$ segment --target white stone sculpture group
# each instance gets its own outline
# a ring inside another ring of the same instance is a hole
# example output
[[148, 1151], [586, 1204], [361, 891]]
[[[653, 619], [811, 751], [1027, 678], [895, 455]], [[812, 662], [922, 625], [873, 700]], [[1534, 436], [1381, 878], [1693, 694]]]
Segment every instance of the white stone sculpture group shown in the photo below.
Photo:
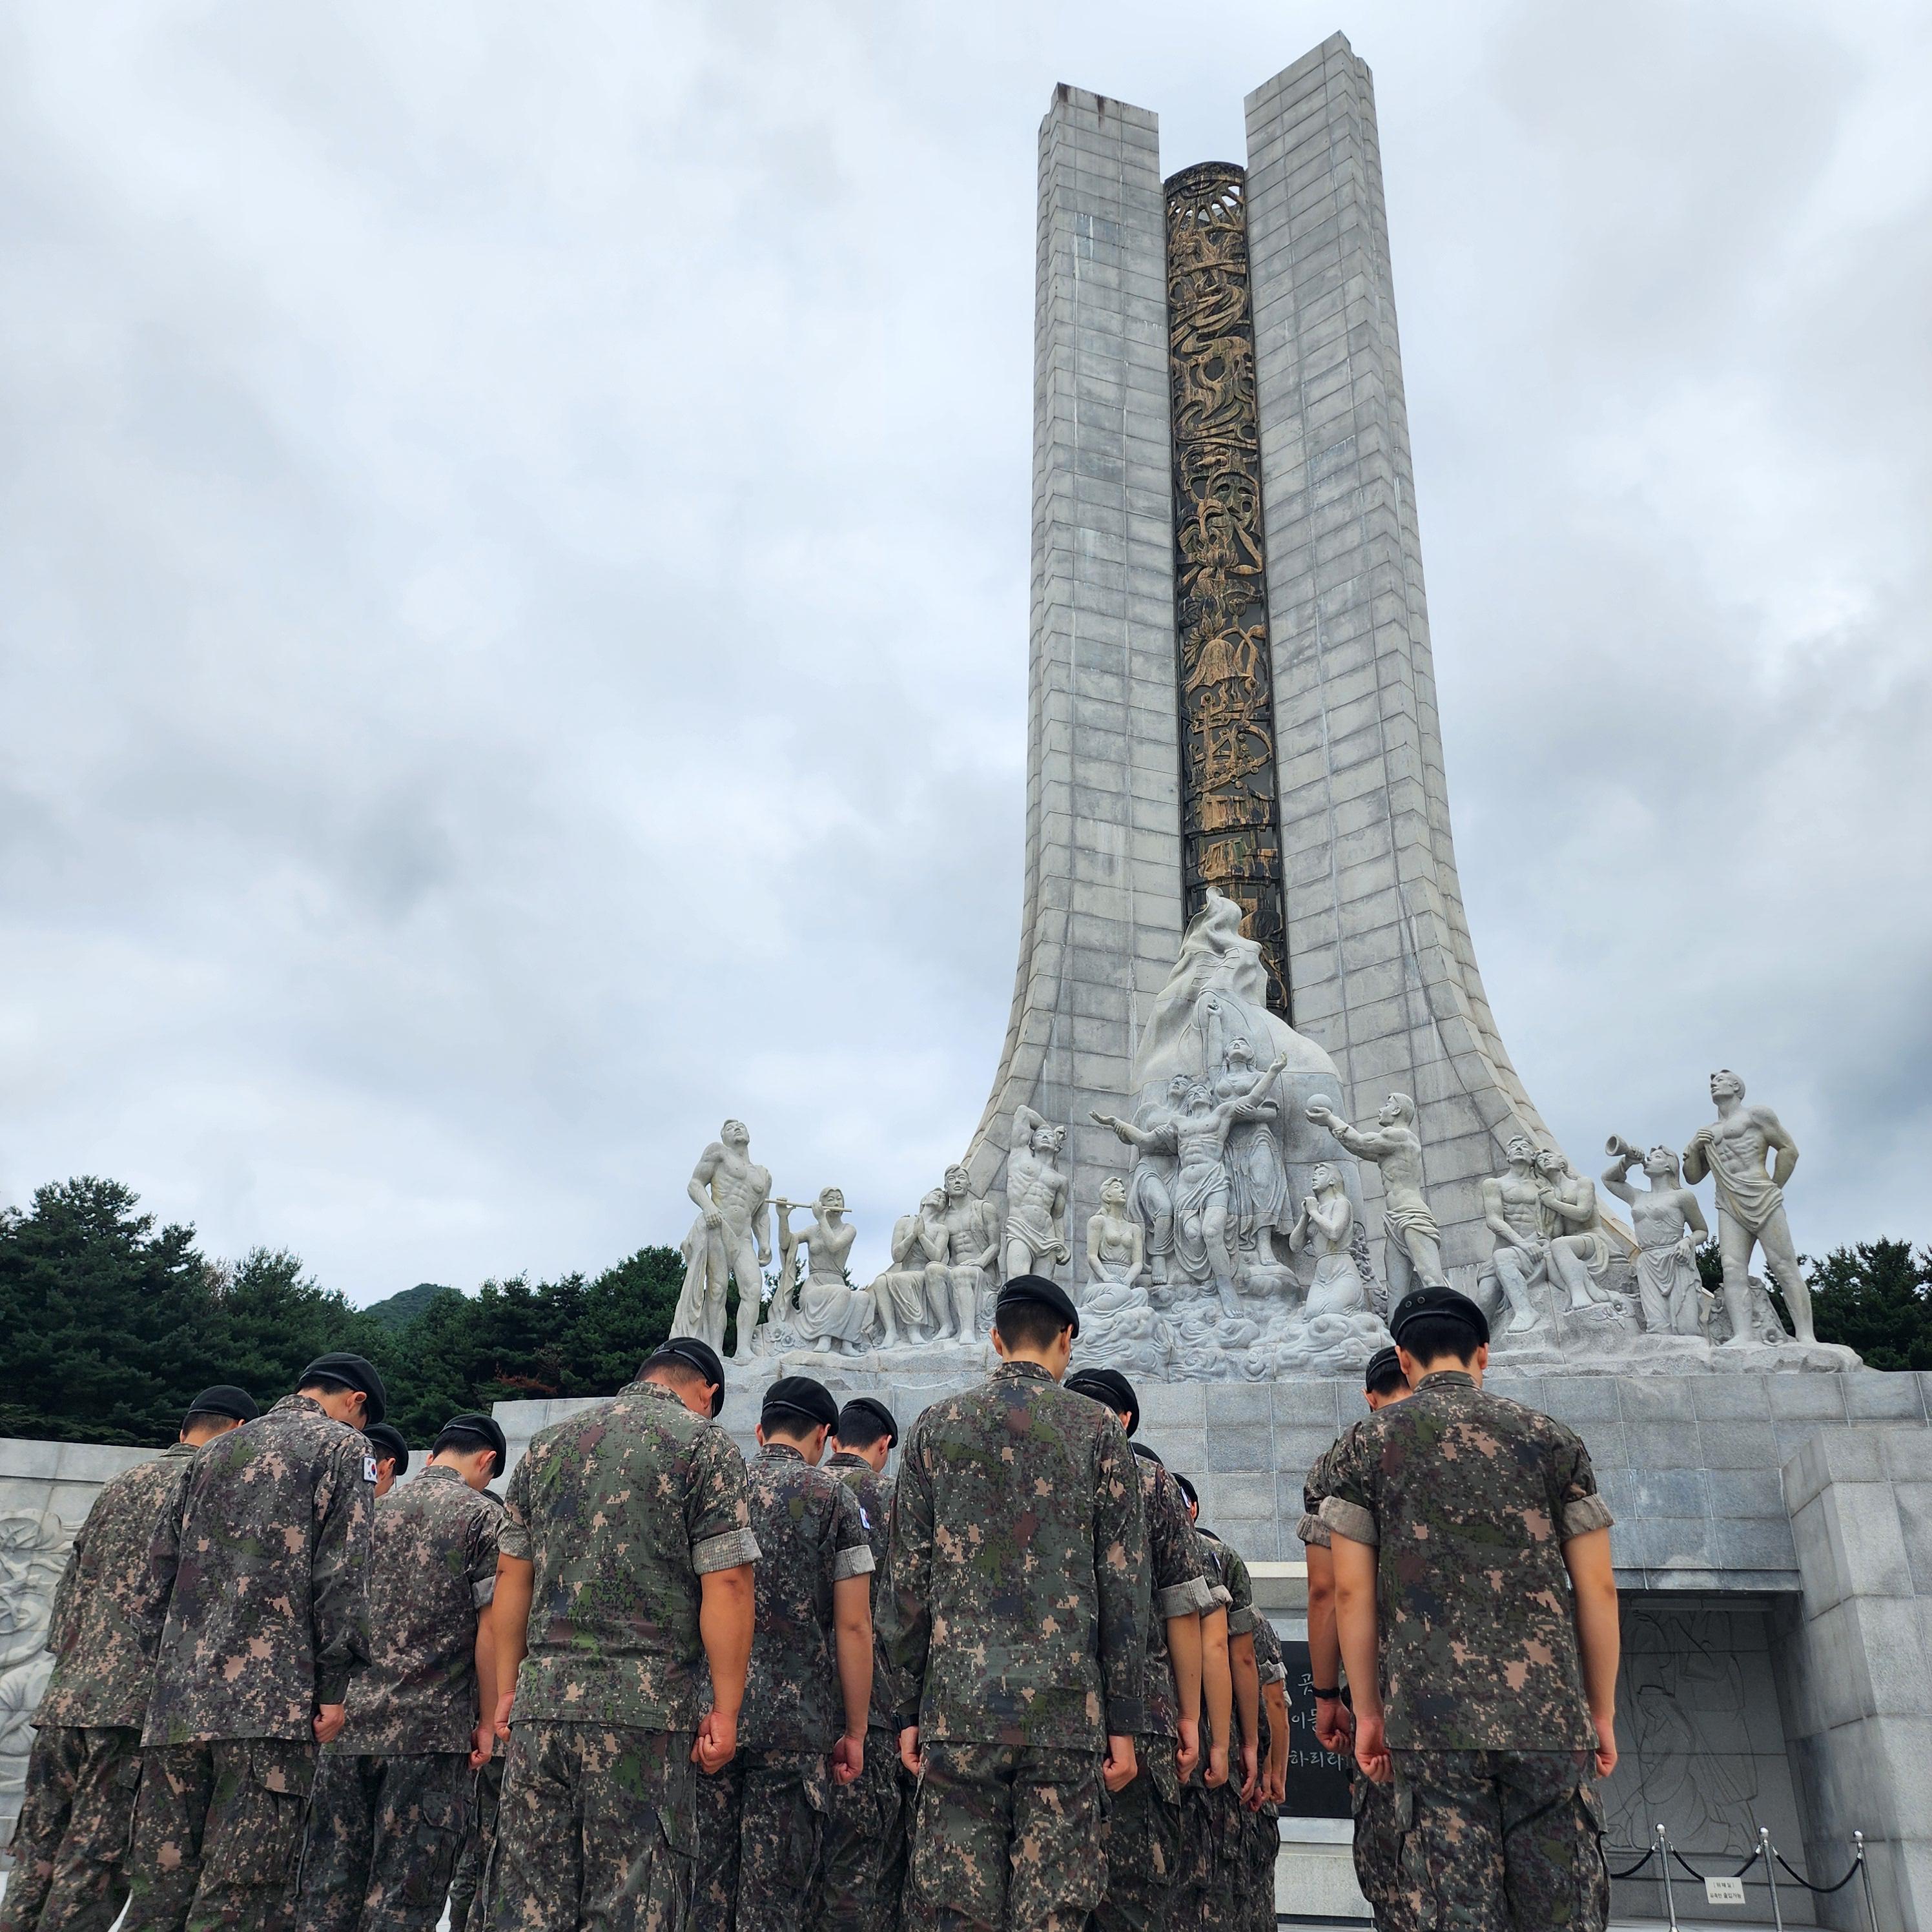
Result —
[[[1060, 1277], [1082, 1306], [1081, 1360], [1154, 1377], [1233, 1378], [1351, 1372], [1388, 1338], [1382, 1316], [1412, 1288], [1450, 1281], [1425, 1189], [1425, 1154], [1412, 1098], [1391, 1092], [1368, 1127], [1340, 1117], [1340, 1078], [1327, 1054], [1268, 1010], [1260, 946], [1240, 933], [1241, 908], [1210, 888], [1144, 1029], [1128, 1111], [1092, 1116], [1134, 1153], [1130, 1175], [1108, 1179], [1087, 1228], [1084, 1286], [1070, 1280], [1070, 1178], [1061, 1164], [1067, 1129], [1022, 1106], [1010, 1122], [1002, 1198], [974, 1193], [968, 1166], [957, 1163], [892, 1230], [890, 1266], [864, 1287], [848, 1274], [856, 1234], [841, 1190], [828, 1186], [805, 1204], [772, 1196], [770, 1173], [751, 1160], [746, 1127], [733, 1118], [698, 1160], [687, 1190], [699, 1212], [682, 1246], [687, 1274], [673, 1328], [724, 1348], [728, 1282], [740, 1287], [734, 1359], [919, 1350], [944, 1366], [960, 1352], [982, 1352], [998, 1280], [1025, 1271]], [[1798, 1150], [1770, 1108], [1744, 1105], [1743, 1082], [1722, 1070], [1710, 1082], [1718, 1117], [1676, 1153], [1612, 1138], [1602, 1188], [1630, 1209], [1630, 1231], [1604, 1213], [1597, 1189], [1560, 1151], [1518, 1131], [1506, 1142], [1504, 1170], [1480, 1187], [1490, 1256], [1455, 1281], [1487, 1306], [1498, 1352], [1539, 1366], [1661, 1365], [1796, 1340], [1823, 1367], [1850, 1352], [1816, 1347], [1808, 1296], [1782, 1204]], [[1724, 1288], [1720, 1298], [1702, 1288], [1694, 1252], [1708, 1228], [1693, 1187], [1714, 1177]], [[1373, 1164], [1380, 1180], [1385, 1292], [1372, 1274], [1358, 1162]], [[1749, 1272], [1754, 1250], [1784, 1296], [1796, 1333], [1788, 1338], [1764, 1288]], [[776, 1290], [766, 1292], [776, 1214]]]

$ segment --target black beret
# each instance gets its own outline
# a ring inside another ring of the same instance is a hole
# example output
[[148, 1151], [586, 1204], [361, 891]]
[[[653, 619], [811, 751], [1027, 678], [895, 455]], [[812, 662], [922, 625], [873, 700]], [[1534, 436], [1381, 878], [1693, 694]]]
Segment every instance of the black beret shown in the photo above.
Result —
[[1085, 1368], [1066, 1376], [1064, 1386], [1070, 1391], [1102, 1402], [1111, 1412], [1129, 1414], [1126, 1432], [1130, 1437], [1137, 1430], [1140, 1417], [1140, 1406], [1136, 1391], [1126, 1377], [1118, 1370], [1107, 1368]]
[[1398, 1351], [1393, 1346], [1384, 1346], [1377, 1350], [1370, 1358], [1364, 1370], [1364, 1389], [1372, 1391], [1376, 1383], [1391, 1372], [1400, 1373]]
[[390, 1424], [374, 1422], [365, 1427], [362, 1432], [370, 1442], [377, 1461], [394, 1460], [398, 1478], [408, 1473], [412, 1454], [401, 1433]]
[[836, 1427], [839, 1412], [838, 1403], [828, 1389], [814, 1378], [802, 1376], [787, 1376], [776, 1380], [765, 1392], [761, 1408], [761, 1422], [779, 1414], [802, 1418], [812, 1426]]
[[1157, 1452], [1147, 1444], [1136, 1441], [1130, 1445], [1133, 1454], [1137, 1456], [1165, 1468], [1164, 1462]]
[[717, 1354], [707, 1343], [697, 1337], [677, 1336], [661, 1345], [644, 1366], [646, 1371], [655, 1364], [674, 1362], [687, 1370], [696, 1372], [714, 1388], [711, 1412], [715, 1419], [724, 1405], [724, 1369]]
[[189, 1406], [187, 1414], [212, 1414], [232, 1418], [244, 1423], [256, 1419], [260, 1413], [258, 1405], [246, 1390], [232, 1384], [218, 1384], [203, 1390]]
[[[840, 1412], [838, 1432], [842, 1439], [846, 1436], [845, 1418], [856, 1411], [864, 1412], [887, 1436], [890, 1446], [896, 1446], [899, 1440], [898, 1426], [891, 1410], [878, 1398], [862, 1395], [848, 1402]], [[868, 1440], [877, 1440], [875, 1436]]]
[[1173, 1472], [1174, 1480], [1188, 1503], [1198, 1510], [1198, 1495], [1195, 1486], [1186, 1476], [1178, 1472]]
[[1420, 1318], [1441, 1317], [1459, 1322], [1472, 1330], [1480, 1344], [1486, 1344], [1491, 1338], [1488, 1319], [1476, 1302], [1446, 1286], [1429, 1286], [1414, 1291], [1404, 1298], [1390, 1318], [1390, 1330], [1400, 1345], [1405, 1328]]
[[348, 1352], [332, 1352], [315, 1359], [302, 1372], [297, 1383], [298, 1388], [323, 1381], [331, 1381], [362, 1392], [366, 1397], [365, 1420], [369, 1423], [380, 1423], [386, 1409], [386, 1393], [380, 1376], [373, 1364], [360, 1355]]
[[452, 1415], [446, 1421], [435, 1440], [432, 1454], [446, 1447], [463, 1445], [465, 1453], [476, 1448], [487, 1447], [495, 1450], [496, 1461], [493, 1474], [501, 1476], [507, 1459], [507, 1439], [500, 1425], [490, 1415], [471, 1411]]
[[1030, 1273], [1014, 1277], [1004, 1282], [997, 1297], [996, 1310], [1014, 1304], [1032, 1303], [1048, 1308], [1071, 1328], [1073, 1337], [1077, 1339], [1080, 1331], [1079, 1316], [1074, 1304], [1065, 1292], [1051, 1280]]

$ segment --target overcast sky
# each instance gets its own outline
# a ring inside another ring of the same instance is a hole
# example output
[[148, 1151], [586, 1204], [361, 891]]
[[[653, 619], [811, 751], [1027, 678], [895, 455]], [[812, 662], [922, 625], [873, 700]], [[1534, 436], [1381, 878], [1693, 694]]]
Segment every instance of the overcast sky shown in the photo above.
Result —
[[1063, 79], [1159, 111], [1164, 168], [1242, 155], [1242, 94], [1340, 26], [1374, 68], [1456, 850], [1478, 955], [1505, 1040], [1545, 1117], [1590, 1172], [1607, 1131], [1681, 1142], [1708, 1114], [1707, 1071], [1735, 1066], [1804, 1150], [1790, 1206], [1800, 1247], [1932, 1232], [1931, 737], [1932, 14], [1915, 2], [1651, 4], [137, 4], [23, 0], [0, 17], [0, 1201], [76, 1172], [117, 1176], [220, 1254], [284, 1245], [358, 1302], [416, 1282], [596, 1268], [686, 1228], [690, 1164], [729, 1112], [789, 1194], [842, 1184], [860, 1222], [859, 1276], [976, 1123], [1004, 1036], [1017, 944], [1023, 806], [1036, 125]]

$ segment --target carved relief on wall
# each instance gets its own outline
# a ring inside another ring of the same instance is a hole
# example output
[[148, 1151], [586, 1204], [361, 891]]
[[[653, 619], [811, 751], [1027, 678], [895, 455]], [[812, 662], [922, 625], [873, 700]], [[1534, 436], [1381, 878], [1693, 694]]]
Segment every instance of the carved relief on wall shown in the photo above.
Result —
[[1262, 946], [1270, 1009], [1290, 1019], [1263, 535], [1259, 440], [1243, 169], [1210, 163], [1177, 173], [1166, 183], [1172, 415], [1174, 457], [1177, 630], [1182, 764], [1183, 879], [1189, 916], [1201, 910], [1211, 884], [1244, 907], [1244, 931]]
[[51, 1675], [54, 1660], [46, 1648], [54, 1595], [74, 1539], [62, 1520], [51, 1512], [0, 1512], [0, 1820], [8, 1820], [18, 1811], [32, 1738], [31, 1720]]

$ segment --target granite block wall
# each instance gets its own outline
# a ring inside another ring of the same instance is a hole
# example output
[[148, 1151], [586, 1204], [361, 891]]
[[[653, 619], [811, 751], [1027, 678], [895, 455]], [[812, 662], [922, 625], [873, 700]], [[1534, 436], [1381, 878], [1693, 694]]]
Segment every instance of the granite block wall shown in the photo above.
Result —
[[1295, 1024], [1334, 1055], [1358, 1120], [1396, 1088], [1418, 1101], [1430, 1190], [1450, 1264], [1474, 1264], [1486, 1256], [1478, 1186], [1518, 1126], [1542, 1142], [1550, 1138], [1504, 1048], [1476, 964], [1456, 871], [1422, 567], [1371, 76], [1338, 34], [1246, 98], [1247, 188], [1290, 969]]
[[1147, 111], [1063, 85], [1040, 127], [1036, 280], [1034, 504], [1025, 868], [1020, 954], [1008, 1036], [970, 1159], [976, 1188], [998, 1187], [1015, 1108], [1028, 1103], [1070, 1130], [1076, 1279], [1084, 1278], [1084, 1231], [1105, 1176], [1125, 1166], [1119, 1142], [1088, 1119], [1091, 1110], [1119, 1111], [1145, 1013], [1176, 958], [1182, 932], [1164, 212], [1156, 116]]

